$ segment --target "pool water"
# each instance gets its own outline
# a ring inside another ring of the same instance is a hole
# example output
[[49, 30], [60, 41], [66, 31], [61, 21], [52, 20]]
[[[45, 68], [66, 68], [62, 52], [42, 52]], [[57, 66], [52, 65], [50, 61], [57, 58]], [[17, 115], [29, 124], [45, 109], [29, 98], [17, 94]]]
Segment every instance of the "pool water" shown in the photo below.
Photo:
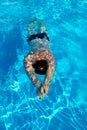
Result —
[[[0, 130], [87, 130], [87, 1], [85, 0], [24, 0], [0, 0]], [[26, 40], [27, 35], [26, 30], [29, 21], [32, 16], [37, 16], [45, 22], [47, 29], [49, 33], [49, 37], [51, 42], [51, 50], [53, 53], [55, 60], [55, 70], [53, 78], [50, 84], [50, 90], [48, 94], [41, 100], [37, 98], [36, 93], [36, 89], [26, 74], [23, 62], [24, 58], [28, 53], [30, 48], [29, 47]]]

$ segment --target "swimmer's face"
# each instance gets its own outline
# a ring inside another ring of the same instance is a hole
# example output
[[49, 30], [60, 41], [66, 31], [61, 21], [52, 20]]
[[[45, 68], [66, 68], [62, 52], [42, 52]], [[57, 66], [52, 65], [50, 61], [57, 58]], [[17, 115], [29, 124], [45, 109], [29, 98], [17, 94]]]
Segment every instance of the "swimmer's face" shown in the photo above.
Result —
[[41, 66], [39, 68], [42, 72], [44, 68], [45, 67]]
[[42, 73], [45, 73], [45, 75], [47, 70], [45, 70], [45, 66], [38, 66], [37, 70]]

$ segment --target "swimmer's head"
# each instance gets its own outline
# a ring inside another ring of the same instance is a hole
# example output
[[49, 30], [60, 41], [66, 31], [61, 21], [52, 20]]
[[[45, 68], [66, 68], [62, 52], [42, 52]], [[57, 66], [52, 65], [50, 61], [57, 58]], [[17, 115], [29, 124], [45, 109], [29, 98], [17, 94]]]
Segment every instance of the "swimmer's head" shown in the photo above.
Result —
[[46, 60], [40, 60], [36, 61], [33, 65], [33, 69], [34, 68], [36, 73], [42, 75], [46, 74], [48, 68], [48, 64]]

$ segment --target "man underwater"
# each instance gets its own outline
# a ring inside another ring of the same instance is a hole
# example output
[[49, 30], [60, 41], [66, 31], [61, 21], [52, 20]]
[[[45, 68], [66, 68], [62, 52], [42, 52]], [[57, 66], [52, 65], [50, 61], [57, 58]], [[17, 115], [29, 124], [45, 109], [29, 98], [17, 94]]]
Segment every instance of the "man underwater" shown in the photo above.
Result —
[[[54, 58], [50, 50], [49, 49], [50, 42], [49, 41], [48, 35], [44, 22], [38, 18], [32, 18], [30, 21], [29, 25], [28, 26], [28, 37], [27, 41], [31, 47], [31, 52], [26, 56], [24, 60], [25, 60], [25, 68], [28, 75], [37, 88], [37, 94], [39, 98], [41, 98], [46, 94], [48, 93], [49, 89], [49, 84], [52, 78], [54, 70]], [[44, 83], [42, 84], [41, 82], [36, 75], [36, 74], [43, 75], [45, 75]]]

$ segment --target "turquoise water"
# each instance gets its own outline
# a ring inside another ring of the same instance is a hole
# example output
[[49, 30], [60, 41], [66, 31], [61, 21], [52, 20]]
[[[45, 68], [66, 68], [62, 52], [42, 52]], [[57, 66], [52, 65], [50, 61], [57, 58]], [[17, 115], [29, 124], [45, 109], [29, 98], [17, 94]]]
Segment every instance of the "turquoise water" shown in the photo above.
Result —
[[[0, 0], [0, 130], [87, 130], [87, 0], [58, 0], [22, 0]], [[24, 68], [23, 63], [24, 56], [26, 56], [30, 49], [26, 41], [26, 30], [29, 19], [33, 16], [37, 16], [43, 20], [46, 23], [47, 29], [49, 33], [49, 37], [51, 42], [51, 50], [55, 58], [55, 72], [52, 80], [50, 84], [50, 90], [48, 94], [41, 100], [38, 99], [36, 95], [36, 90], [34, 86], [27, 76]]]

